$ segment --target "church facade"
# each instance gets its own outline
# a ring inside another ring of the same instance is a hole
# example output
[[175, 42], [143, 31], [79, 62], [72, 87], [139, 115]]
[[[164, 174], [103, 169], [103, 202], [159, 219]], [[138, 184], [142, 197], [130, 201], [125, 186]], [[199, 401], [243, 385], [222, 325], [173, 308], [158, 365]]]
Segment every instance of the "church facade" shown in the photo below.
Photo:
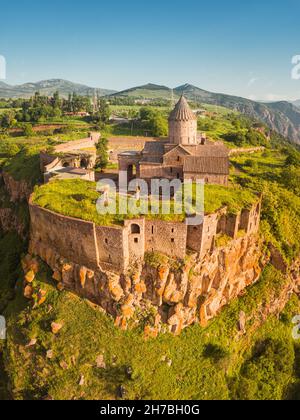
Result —
[[147, 142], [142, 152], [126, 152], [119, 155], [119, 171], [127, 171], [129, 179], [136, 177], [148, 181], [152, 179], [179, 179], [183, 182], [185, 179], [198, 180], [203, 180], [209, 184], [217, 184], [227, 186], [229, 175], [229, 150], [220, 142], [215, 143], [207, 140], [205, 136], [197, 134], [197, 118], [189, 106], [185, 98], [182, 96], [169, 117], [169, 135], [168, 139], [159, 140], [156, 142]]

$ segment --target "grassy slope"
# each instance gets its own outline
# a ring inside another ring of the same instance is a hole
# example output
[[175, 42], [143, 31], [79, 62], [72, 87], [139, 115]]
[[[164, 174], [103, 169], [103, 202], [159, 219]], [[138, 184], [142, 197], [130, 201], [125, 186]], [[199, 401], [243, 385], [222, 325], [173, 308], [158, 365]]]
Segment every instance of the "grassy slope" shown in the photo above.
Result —
[[31, 138], [30, 139], [22, 136], [14, 137], [4, 136], [0, 137], [0, 165], [16, 180], [25, 180], [33, 185], [34, 185], [40, 180], [40, 169], [39, 154], [40, 150], [48, 148], [55, 144], [62, 142], [75, 140], [86, 137], [88, 134], [87, 130], [76, 127], [76, 128], [70, 130], [68, 134], [50, 135], [48, 134], [44, 135], [38, 134]]
[[[47, 290], [47, 299], [44, 305], [34, 308], [30, 307], [21, 296], [22, 283], [13, 256], [22, 252], [17, 250], [18, 238], [10, 239], [6, 236], [0, 242], [1, 255], [0, 264], [2, 295], [6, 304], [15, 280], [19, 277], [17, 298], [10, 303], [5, 313], [9, 322], [9, 339], [5, 346], [5, 364], [15, 398], [40, 398], [50, 395], [56, 399], [78, 398], [115, 398], [117, 387], [124, 383], [130, 398], [177, 398], [220, 399], [253, 397], [257, 399], [285, 398], [290, 395], [300, 399], [300, 383], [299, 364], [293, 363], [299, 359], [299, 345], [292, 340], [291, 331], [293, 327], [291, 317], [300, 311], [298, 299], [293, 298], [280, 319], [271, 316], [266, 323], [254, 333], [251, 328], [260, 301], [268, 302], [273, 290], [278, 293], [284, 283], [283, 277], [272, 268], [267, 268], [259, 283], [248, 290], [246, 296], [234, 302], [204, 330], [198, 325], [188, 329], [179, 337], [164, 335], [153, 341], [144, 341], [142, 332], [138, 330], [123, 332], [114, 328], [112, 320], [86, 302], [67, 292], [60, 293], [56, 291], [46, 268], [39, 273], [35, 287]], [[299, 250], [299, 198], [284, 188], [281, 177], [285, 158], [284, 154], [270, 151], [268, 155], [262, 154], [233, 158], [232, 182], [250, 191], [263, 191], [265, 195], [262, 228], [264, 233], [282, 249], [287, 258], [293, 258]], [[285, 363], [284, 372], [275, 354], [268, 352], [266, 360], [253, 349], [267, 339], [281, 343], [282, 356]], [[247, 326], [248, 334], [242, 339], [238, 340], [236, 326], [241, 309], [252, 319]], [[64, 322], [64, 327], [56, 338], [52, 335], [50, 325], [53, 320]], [[0, 364], [0, 399], [7, 397], [4, 375]], [[95, 368], [95, 359], [102, 353], [107, 366], [105, 370]], [[126, 378], [125, 367], [129, 365], [133, 367], [133, 380]], [[38, 340], [34, 347], [25, 347], [33, 337]], [[53, 360], [46, 359], [46, 352], [53, 349]], [[80, 376], [85, 375], [85, 385], [79, 386]], [[172, 360], [171, 368], [162, 359], [166, 357]], [[61, 368], [61, 362], [66, 362], [68, 369]]]
[[285, 168], [285, 162], [286, 156], [278, 151], [274, 150], [261, 153], [237, 157], [232, 159], [233, 169], [232, 181], [243, 187], [245, 189], [262, 192], [264, 197], [263, 199], [262, 222], [261, 228], [266, 240], [271, 242], [280, 249], [287, 260], [291, 261], [300, 254], [299, 234], [300, 212], [300, 197], [288, 190], [285, 184], [285, 179], [282, 174]]
[[[29, 399], [43, 398], [49, 395], [55, 399], [115, 399], [119, 385], [124, 385], [127, 391], [127, 397], [131, 399], [228, 399], [237, 397], [235, 386], [236, 382], [244, 378], [239, 369], [252, 358], [252, 351], [256, 344], [264, 342], [266, 339], [279, 340], [288, 357], [285, 376], [275, 383], [265, 396], [278, 399], [285, 397], [289, 386], [300, 380], [292, 366], [295, 360], [294, 345], [291, 335], [291, 318], [300, 311], [298, 299], [292, 299], [280, 322], [276, 317], [271, 317], [259, 330], [252, 329], [258, 320], [256, 311], [261, 302], [268, 302], [271, 295], [277, 296], [284, 283], [282, 275], [269, 267], [260, 282], [248, 290], [246, 296], [234, 302], [204, 330], [198, 325], [188, 329], [179, 337], [164, 335], [155, 340], [144, 341], [141, 329], [124, 332], [115, 328], [111, 319], [85, 301], [67, 292], [58, 293], [53, 286], [46, 269], [42, 270], [34, 284], [37, 290], [41, 288], [47, 292], [47, 299], [43, 305], [22, 310], [17, 317], [12, 310], [8, 310], [9, 328], [9, 337], [5, 354], [5, 363], [10, 376], [14, 398]], [[247, 324], [248, 334], [239, 338], [237, 327], [240, 310], [244, 310], [250, 320]], [[252, 378], [251, 390], [258, 398], [262, 386], [268, 385], [263, 376]], [[52, 335], [51, 326], [52, 321], [63, 323], [63, 328], [57, 336]], [[106, 369], [96, 368], [96, 358], [102, 354], [106, 365]], [[278, 375], [275, 361], [270, 354], [269, 360], [272, 370]], [[133, 370], [132, 380], [127, 377], [126, 369], [129, 365]], [[33, 347], [25, 347], [33, 338], [38, 342]], [[53, 354], [52, 360], [46, 358], [46, 354], [50, 349]], [[84, 386], [78, 385], [83, 375], [85, 379]], [[170, 359], [172, 364], [168, 365]]]

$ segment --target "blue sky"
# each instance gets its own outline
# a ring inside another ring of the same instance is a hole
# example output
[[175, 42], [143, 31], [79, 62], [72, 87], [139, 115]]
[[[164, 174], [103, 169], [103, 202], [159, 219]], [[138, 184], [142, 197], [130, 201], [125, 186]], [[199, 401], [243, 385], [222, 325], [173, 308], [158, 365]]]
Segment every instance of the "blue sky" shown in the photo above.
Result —
[[184, 83], [191, 83], [204, 89], [238, 95], [256, 99], [271, 100], [300, 98], [300, 80], [292, 80], [291, 75], [292, 66], [291, 62], [293, 55], [300, 55], [300, 33], [299, 28], [300, 0], [254, 0], [250, 1], [222, 0], [207, 1], [197, 0], [152, 0], [148, 2], [142, 0], [86, 1], [55, 0], [49, 1], [16, 0], [2, 3], [0, 11], [0, 55], [5, 56], [7, 63], [7, 82], [15, 84], [52, 78], [63, 78], [93, 86], [116, 89], [122, 89], [150, 82], [174, 87]]

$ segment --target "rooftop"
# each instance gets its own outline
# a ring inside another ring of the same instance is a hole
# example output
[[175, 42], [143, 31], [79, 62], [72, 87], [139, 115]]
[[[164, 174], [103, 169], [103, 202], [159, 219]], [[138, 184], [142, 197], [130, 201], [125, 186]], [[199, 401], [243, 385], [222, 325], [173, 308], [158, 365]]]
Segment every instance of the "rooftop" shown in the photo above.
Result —
[[174, 109], [171, 113], [169, 117], [169, 121], [184, 121], [197, 120], [197, 117], [191, 109], [187, 101], [184, 96], [181, 96], [180, 100], [179, 100]]

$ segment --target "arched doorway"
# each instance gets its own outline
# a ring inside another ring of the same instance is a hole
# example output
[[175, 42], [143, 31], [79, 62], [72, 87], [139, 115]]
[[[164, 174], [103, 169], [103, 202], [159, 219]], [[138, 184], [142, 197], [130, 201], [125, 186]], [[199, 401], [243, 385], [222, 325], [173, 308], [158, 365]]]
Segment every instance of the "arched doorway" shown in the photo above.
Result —
[[88, 163], [86, 158], [82, 158], [80, 162], [80, 167], [84, 169], [87, 169], [88, 167]]

